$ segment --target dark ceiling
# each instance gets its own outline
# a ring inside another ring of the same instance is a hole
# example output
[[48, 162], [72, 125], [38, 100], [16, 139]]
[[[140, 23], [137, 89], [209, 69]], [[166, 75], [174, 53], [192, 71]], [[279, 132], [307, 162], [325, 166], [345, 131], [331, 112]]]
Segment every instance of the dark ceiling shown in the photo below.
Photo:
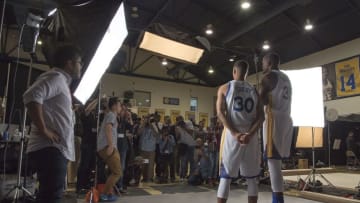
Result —
[[[254, 58], [254, 53], [258, 53], [261, 57], [264, 53], [261, 49], [262, 43], [267, 39], [271, 45], [271, 50], [279, 54], [283, 63], [330, 47], [356, 38], [360, 36], [360, 1], [356, 0], [251, 0], [252, 7], [245, 11], [240, 8], [240, 0], [147, 0], [126, 0], [125, 5], [126, 15], [129, 34], [126, 44], [137, 49], [142, 32], [149, 29], [153, 24], [157, 23], [171, 27], [181, 32], [188, 33], [190, 38], [201, 36], [207, 37], [212, 47], [211, 51], [206, 51], [199, 63], [195, 65], [174, 62], [175, 66], [171, 69], [183, 69], [194, 75], [208, 86], [217, 86], [231, 79], [232, 62], [228, 61], [232, 55], [239, 59], [247, 59], [251, 65], [251, 73], [255, 73]], [[99, 40], [116, 8], [121, 1], [99, 0], [86, 1], [76, 0], [60, 0], [56, 1], [49, 1], [48, 5], [56, 4], [60, 11], [63, 25], [69, 29], [64, 33], [87, 52], [87, 61], [93, 53]], [[112, 63], [110, 71], [124, 75], [117, 67], [124, 57], [120, 51]], [[204, 34], [205, 26], [212, 23], [215, 33], [209, 37]], [[307, 18], [314, 24], [314, 29], [307, 33], [303, 28]], [[215, 75], [208, 74], [208, 68], [210, 64], [215, 70]], [[73, 5], [89, 2], [89, 4], [77, 7]], [[130, 62], [137, 54], [132, 54], [124, 58], [131, 57]], [[127, 71], [126, 75], [132, 75], [131, 71]], [[28, 2], [25, 0], [15, 0], [19, 2]], [[176, 78], [180, 82], [184, 82], [180, 78]], [[139, 72], [137, 76], [144, 76]], [[65, 18], [71, 16], [72, 20]]]

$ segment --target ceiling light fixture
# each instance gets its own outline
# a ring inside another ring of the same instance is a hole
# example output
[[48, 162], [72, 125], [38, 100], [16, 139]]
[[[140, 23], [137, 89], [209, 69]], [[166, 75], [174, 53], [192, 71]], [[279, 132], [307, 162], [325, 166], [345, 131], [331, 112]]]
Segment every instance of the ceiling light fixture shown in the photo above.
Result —
[[206, 27], [205, 34], [208, 35], [212, 35], [214, 31], [213, 32], [213, 28], [212, 24], [208, 24]]
[[42, 41], [40, 40], [38, 40], [37, 43], [38, 45], [42, 45]]
[[309, 19], [307, 19], [305, 24], [304, 29], [307, 31], [309, 31], [313, 29], [313, 24], [311, 23]]
[[229, 58], [229, 62], [234, 62], [236, 57], [237, 56], [232, 56]]
[[251, 4], [249, 0], [245, 0], [241, 2], [241, 8], [244, 10], [246, 10], [250, 8], [251, 6]]
[[48, 13], [48, 17], [49, 17], [55, 14], [57, 10], [57, 8], [56, 8], [52, 10]]
[[213, 74], [214, 72], [214, 70], [212, 66], [210, 66], [208, 72], [209, 74]]
[[262, 45], [263, 50], [269, 50], [270, 48], [270, 46], [269, 41], [265, 40], [267, 41], [264, 41], [263, 46]]
[[138, 7], [134, 6], [133, 8], [132, 6], [131, 13], [131, 17], [134, 18], [138, 18], [139, 16], [138, 11]]
[[81, 102], [82, 102], [84, 105], [93, 93], [97, 86], [101, 78], [110, 64], [114, 56], [119, 50], [128, 34], [126, 22], [125, 18], [124, 5], [122, 2], [113, 17], [109, 25], [104, 33], [103, 37], [97, 48], [95, 53], [89, 64], [76, 90], [75, 91], [74, 96]]
[[163, 58], [161, 62], [161, 63], [163, 66], [167, 66], [168, 64], [168, 62], [166, 58]]

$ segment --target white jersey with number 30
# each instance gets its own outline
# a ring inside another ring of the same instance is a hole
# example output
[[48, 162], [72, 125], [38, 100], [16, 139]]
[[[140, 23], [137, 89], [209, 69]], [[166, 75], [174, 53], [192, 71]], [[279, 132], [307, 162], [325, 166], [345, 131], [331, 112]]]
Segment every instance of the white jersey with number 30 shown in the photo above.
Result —
[[[228, 129], [224, 129], [221, 142], [220, 151], [220, 178], [233, 178], [238, 176], [239, 168], [240, 170], [240, 174], [244, 177], [250, 178], [257, 177], [260, 173], [260, 152], [257, 133], [252, 136], [248, 144], [240, 144], [237, 139]], [[254, 87], [246, 81], [236, 81], [234, 80], [229, 82], [227, 94], [226, 93], [227, 116], [236, 130], [239, 132], [244, 133], [248, 132], [252, 124], [256, 120], [256, 115], [258, 99], [258, 95]]]
[[249, 83], [245, 81], [239, 81], [233, 80], [229, 82], [228, 89], [226, 96], [226, 101], [228, 117], [236, 128], [239, 130], [243, 130], [247, 131], [250, 126], [256, 118], [256, 108], [258, 101], [258, 96], [254, 87]]

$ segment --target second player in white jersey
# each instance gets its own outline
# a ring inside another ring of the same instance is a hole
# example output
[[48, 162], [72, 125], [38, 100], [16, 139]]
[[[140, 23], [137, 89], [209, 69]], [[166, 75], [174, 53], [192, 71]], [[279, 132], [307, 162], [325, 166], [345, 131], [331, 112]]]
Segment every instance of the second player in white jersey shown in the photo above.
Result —
[[292, 130], [293, 132], [292, 120], [290, 116], [291, 108], [291, 100], [292, 90], [290, 81], [287, 75], [282, 72], [278, 70], [272, 70], [271, 74], [275, 75], [277, 79], [277, 82], [273, 89], [269, 92], [268, 97], [268, 104], [264, 108], [265, 114], [265, 118], [263, 134], [264, 141], [265, 155], [267, 158], [280, 159], [289, 157], [290, 153], [290, 148], [292, 141]]

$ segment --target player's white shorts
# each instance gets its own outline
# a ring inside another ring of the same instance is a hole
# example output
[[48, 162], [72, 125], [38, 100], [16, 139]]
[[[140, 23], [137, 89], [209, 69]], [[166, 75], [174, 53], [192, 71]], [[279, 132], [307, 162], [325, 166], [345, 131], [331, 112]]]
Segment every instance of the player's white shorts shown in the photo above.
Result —
[[284, 114], [280, 112], [273, 111], [271, 112], [266, 112], [265, 116], [265, 120], [263, 126], [263, 134], [264, 154], [265, 158], [270, 159], [279, 159], [288, 158], [290, 155], [290, 151], [292, 143], [293, 133], [293, 129], [292, 120], [288, 114]]
[[253, 135], [250, 141], [247, 145], [240, 144], [236, 139], [236, 137], [232, 136], [229, 130], [224, 129], [222, 136], [220, 150], [220, 177], [229, 179], [239, 177], [239, 169], [240, 171], [240, 175], [247, 178], [251, 178], [258, 177], [261, 171], [260, 163], [260, 152], [259, 139], [257, 133]]

